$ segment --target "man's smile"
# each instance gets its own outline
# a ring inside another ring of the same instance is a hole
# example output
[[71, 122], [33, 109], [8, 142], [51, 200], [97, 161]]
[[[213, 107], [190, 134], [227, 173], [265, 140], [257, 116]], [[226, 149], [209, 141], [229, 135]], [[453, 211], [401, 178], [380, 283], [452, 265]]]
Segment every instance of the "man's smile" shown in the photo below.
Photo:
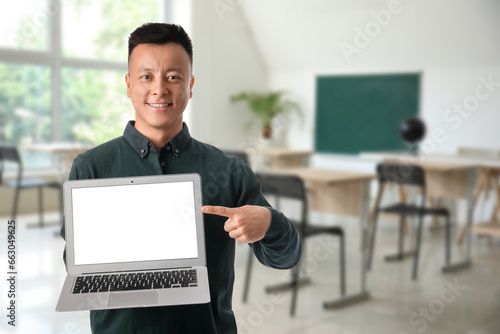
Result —
[[162, 108], [167, 107], [172, 105], [172, 103], [163, 103], [159, 104], [151, 103], [146, 103], [149, 105], [156, 108]]

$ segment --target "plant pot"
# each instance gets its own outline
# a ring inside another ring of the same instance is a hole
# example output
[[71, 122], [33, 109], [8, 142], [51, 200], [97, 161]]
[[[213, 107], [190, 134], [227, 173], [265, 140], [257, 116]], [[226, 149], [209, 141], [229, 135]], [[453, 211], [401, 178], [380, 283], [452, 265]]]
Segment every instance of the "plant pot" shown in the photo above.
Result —
[[263, 125], [262, 134], [263, 138], [268, 139], [270, 139], [272, 135], [272, 129], [270, 125], [265, 125], [264, 127]]

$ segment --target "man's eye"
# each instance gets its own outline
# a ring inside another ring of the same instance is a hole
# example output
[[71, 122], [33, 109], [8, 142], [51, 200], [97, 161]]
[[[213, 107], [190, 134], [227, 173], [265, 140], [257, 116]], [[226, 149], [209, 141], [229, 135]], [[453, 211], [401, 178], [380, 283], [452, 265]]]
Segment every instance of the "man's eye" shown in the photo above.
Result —
[[179, 77], [174, 75], [170, 76], [168, 76], [168, 79], [172, 80], [176, 80], [180, 78]]
[[150, 79], [150, 76], [148, 75], [144, 75], [140, 77], [142, 78], [140, 79], [145, 79], [146, 80]]

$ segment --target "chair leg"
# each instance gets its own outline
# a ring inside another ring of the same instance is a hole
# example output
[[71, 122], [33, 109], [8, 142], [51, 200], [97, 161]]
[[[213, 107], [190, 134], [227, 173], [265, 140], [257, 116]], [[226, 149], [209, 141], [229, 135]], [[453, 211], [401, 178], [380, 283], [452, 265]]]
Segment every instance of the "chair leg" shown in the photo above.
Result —
[[403, 247], [404, 229], [405, 221], [404, 217], [406, 216], [400, 214], [399, 236], [398, 243], [398, 256], [399, 260], [402, 260], [403, 258]]
[[15, 194], [14, 199], [12, 212], [11, 219], [14, 220], [16, 219], [17, 215], [18, 204], [19, 198], [19, 194], [20, 190], [19, 188], [15, 188]]
[[300, 264], [300, 260], [299, 262], [296, 266], [292, 268], [292, 298], [291, 303], [290, 316], [293, 317], [295, 316], [296, 303], [298, 290], [299, 280], [299, 272]]
[[446, 253], [445, 254], [446, 266], [449, 266], [451, 262], [451, 237], [450, 233], [451, 228], [450, 217], [449, 215], [446, 215], [446, 236], [445, 234], [446, 242], [445, 247], [446, 247], [445, 251]]
[[43, 216], [43, 191], [42, 187], [38, 187], [39, 209], [39, 227], [42, 228], [44, 227]]
[[374, 218], [372, 226], [372, 232], [370, 244], [370, 250], [368, 256], [367, 266], [367, 270], [371, 270], [371, 267], [374, 249], [375, 238], [378, 220], [378, 212], [376, 212]]
[[345, 284], [346, 284], [345, 279], [346, 275], [345, 270], [345, 244], [344, 235], [340, 235], [340, 256], [341, 286], [341, 296], [345, 296], [346, 292], [346, 288]]
[[244, 286], [243, 299], [243, 303], [246, 303], [248, 298], [249, 286], [252, 268], [253, 258], [253, 251], [250, 247], [249, 251], [249, 255], [247, 261], [247, 265], [245, 279]]
[[417, 276], [419, 258], [420, 250], [421, 239], [423, 224], [423, 215], [419, 215], [419, 219], [417, 235], [417, 239], [415, 253], [414, 264], [412, 278], [414, 280], [416, 280]]

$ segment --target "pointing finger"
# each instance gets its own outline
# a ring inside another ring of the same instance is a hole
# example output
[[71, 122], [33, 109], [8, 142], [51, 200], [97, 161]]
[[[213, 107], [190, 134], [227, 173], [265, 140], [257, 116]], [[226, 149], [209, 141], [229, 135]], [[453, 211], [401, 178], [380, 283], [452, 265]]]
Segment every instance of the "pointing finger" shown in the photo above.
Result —
[[232, 218], [235, 214], [235, 209], [221, 206], [212, 206], [208, 205], [202, 207], [202, 212], [205, 213], [209, 214], [213, 214], [226, 217], [228, 218]]

